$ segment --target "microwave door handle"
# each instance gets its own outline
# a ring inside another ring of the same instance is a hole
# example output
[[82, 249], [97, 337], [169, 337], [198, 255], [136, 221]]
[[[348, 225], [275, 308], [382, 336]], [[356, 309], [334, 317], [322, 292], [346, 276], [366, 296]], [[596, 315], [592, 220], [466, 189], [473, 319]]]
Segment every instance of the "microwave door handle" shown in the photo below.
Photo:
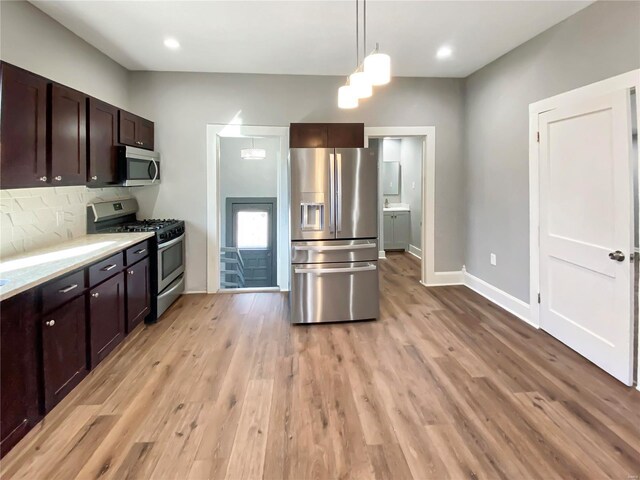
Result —
[[152, 183], [155, 183], [157, 179], [159, 172], [159, 168], [157, 163], [154, 158], [153, 160], [152, 158], [153, 165], [155, 169], [155, 172], [152, 181]]

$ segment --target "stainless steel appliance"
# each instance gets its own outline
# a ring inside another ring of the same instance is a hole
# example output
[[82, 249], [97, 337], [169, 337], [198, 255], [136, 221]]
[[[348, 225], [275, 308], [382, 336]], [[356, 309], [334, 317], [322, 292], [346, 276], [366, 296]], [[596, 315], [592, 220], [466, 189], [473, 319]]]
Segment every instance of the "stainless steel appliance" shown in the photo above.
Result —
[[87, 206], [87, 233], [96, 233], [155, 232], [155, 240], [150, 257], [156, 260], [151, 262], [152, 288], [152, 312], [148, 321], [155, 321], [184, 291], [185, 251], [185, 227], [183, 221], [170, 219], [162, 220], [153, 219], [147, 220], [137, 220], [138, 203], [135, 198], [95, 203]]
[[296, 148], [290, 150], [291, 184], [290, 220], [291, 230], [291, 281], [290, 303], [292, 323], [318, 323], [376, 319], [379, 315], [378, 274], [378, 212], [378, 161], [376, 151], [368, 149], [322, 149]]
[[158, 152], [127, 146], [121, 146], [116, 148], [118, 149], [118, 163], [120, 183], [125, 186], [139, 186], [160, 184], [160, 156]]

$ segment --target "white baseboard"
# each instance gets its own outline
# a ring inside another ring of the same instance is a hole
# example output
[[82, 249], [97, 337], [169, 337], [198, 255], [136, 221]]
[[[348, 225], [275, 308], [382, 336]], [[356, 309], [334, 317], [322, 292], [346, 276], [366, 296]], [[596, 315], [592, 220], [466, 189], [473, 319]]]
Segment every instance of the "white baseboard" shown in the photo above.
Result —
[[183, 294], [206, 294], [209, 292], [202, 290], [203, 291], [197, 290], [194, 290], [190, 291], [184, 291]]
[[450, 271], [448, 272], [434, 272], [432, 278], [428, 278], [428, 283], [421, 282], [424, 286], [428, 287], [439, 286], [462, 285], [464, 281], [463, 271]]
[[380, 252], [379, 250], [379, 254], [378, 258], [381, 259], [386, 259], [386, 252], [384, 250], [381, 250]]
[[530, 305], [503, 291], [481, 279], [472, 275], [464, 270], [464, 285], [506, 310], [535, 328], [540, 328], [531, 322], [530, 317]]
[[422, 255], [422, 253], [421, 249], [413, 245], [409, 244], [408, 252], [418, 258], [421, 259]]

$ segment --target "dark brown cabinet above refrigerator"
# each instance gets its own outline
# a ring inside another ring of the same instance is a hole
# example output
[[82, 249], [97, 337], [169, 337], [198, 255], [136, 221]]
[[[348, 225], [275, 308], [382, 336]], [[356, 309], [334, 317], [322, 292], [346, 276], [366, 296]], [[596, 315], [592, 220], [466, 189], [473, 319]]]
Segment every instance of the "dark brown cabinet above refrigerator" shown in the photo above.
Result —
[[290, 126], [290, 148], [364, 148], [364, 123], [292, 123]]

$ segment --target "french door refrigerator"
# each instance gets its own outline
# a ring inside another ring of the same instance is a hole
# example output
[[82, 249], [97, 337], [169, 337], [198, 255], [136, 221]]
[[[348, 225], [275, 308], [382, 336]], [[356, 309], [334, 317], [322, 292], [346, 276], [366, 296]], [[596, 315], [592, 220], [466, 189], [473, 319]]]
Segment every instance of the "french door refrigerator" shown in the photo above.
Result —
[[291, 195], [290, 208], [291, 242], [291, 280], [290, 307], [292, 323], [312, 323], [335, 322], [375, 319], [379, 317], [378, 271], [378, 165], [377, 152], [372, 149], [354, 149], [292, 148], [290, 152]]

